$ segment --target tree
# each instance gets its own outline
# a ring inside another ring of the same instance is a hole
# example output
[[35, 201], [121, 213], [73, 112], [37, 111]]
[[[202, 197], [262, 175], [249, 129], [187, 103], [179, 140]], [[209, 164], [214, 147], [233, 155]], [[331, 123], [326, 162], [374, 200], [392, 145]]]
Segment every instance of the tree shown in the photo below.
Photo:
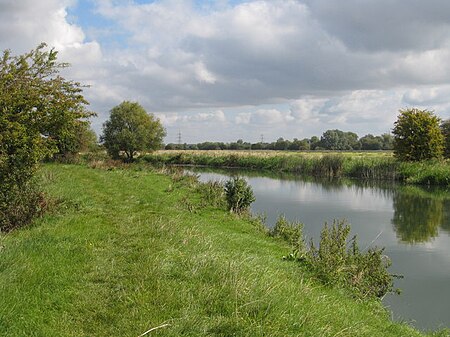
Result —
[[320, 146], [328, 150], [350, 150], [359, 148], [358, 137], [356, 133], [350, 132], [344, 132], [340, 130], [337, 129], [333, 130], [328, 130], [321, 135]]
[[132, 161], [138, 151], [150, 151], [158, 149], [162, 147], [162, 141], [166, 133], [158, 118], [151, 114], [148, 114], [144, 108], [136, 102], [125, 101], [120, 104], [111, 110], [110, 119], [105, 122], [103, 126], [103, 134], [101, 139], [110, 155], [117, 160], [120, 156], [121, 152], [125, 153], [127, 160]]
[[448, 120], [443, 121], [441, 125], [441, 130], [443, 134], [444, 138], [444, 155], [446, 158], [450, 158], [450, 119], [446, 119]]
[[320, 139], [316, 136], [312, 136], [310, 140], [309, 141], [310, 145], [310, 149], [313, 150], [315, 150], [318, 146], [319, 148], [321, 144], [320, 143]]
[[378, 150], [382, 149], [383, 145], [383, 139], [379, 136], [373, 136], [371, 133], [360, 138], [359, 142], [360, 142], [362, 151], [363, 150]]
[[77, 152], [94, 151], [98, 149], [98, 139], [96, 133], [92, 129], [89, 124], [85, 123], [79, 123], [76, 127], [74, 150]]
[[25, 54], [18, 56], [12, 56], [9, 50], [4, 51], [0, 61], [0, 206], [0, 230], [8, 230], [23, 225], [32, 220], [38, 210], [40, 201], [39, 193], [32, 183], [32, 179], [38, 163], [42, 159], [59, 151], [64, 138], [74, 138], [74, 130], [72, 126], [93, 115], [85, 109], [87, 102], [82, 95], [83, 86], [77, 82], [69, 81], [59, 76], [60, 69], [65, 68], [69, 64], [57, 62], [57, 53], [54, 49], [46, 50], [46, 44], [41, 44], [35, 49]]
[[393, 133], [394, 135], [394, 155], [401, 160], [408, 161], [418, 161], [442, 157], [444, 146], [444, 138], [440, 128], [440, 119], [431, 111], [412, 108], [411, 109], [399, 110], [400, 113], [394, 125]]
[[393, 145], [394, 141], [392, 135], [388, 133], [385, 133], [381, 135], [382, 143], [383, 144], [382, 147], [383, 150], [391, 150], [393, 149]]

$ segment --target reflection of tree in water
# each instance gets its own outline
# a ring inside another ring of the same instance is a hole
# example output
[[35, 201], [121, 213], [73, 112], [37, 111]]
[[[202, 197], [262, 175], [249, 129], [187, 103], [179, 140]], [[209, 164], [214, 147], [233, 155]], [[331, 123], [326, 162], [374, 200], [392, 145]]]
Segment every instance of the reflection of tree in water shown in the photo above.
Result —
[[444, 230], [450, 233], [450, 199], [446, 199], [443, 203], [444, 210], [443, 211], [443, 221], [441, 226], [443, 230]]
[[415, 243], [426, 242], [438, 236], [438, 230], [439, 226], [444, 224], [444, 200], [441, 198], [435, 198], [428, 196], [424, 196], [423, 193], [416, 193], [397, 191], [393, 197], [394, 216], [392, 222], [399, 238], [404, 242]]

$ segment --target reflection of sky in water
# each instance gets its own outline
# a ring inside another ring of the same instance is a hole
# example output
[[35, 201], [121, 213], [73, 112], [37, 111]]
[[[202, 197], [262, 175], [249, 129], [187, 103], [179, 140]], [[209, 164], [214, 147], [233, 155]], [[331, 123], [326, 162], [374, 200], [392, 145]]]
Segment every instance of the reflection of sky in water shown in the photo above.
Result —
[[[423, 329], [434, 329], [444, 326], [450, 326], [450, 242], [449, 225], [443, 222], [448, 221], [449, 201], [435, 200], [423, 196], [404, 193], [398, 189], [389, 188], [363, 187], [353, 184], [343, 185], [296, 180], [286, 180], [263, 177], [246, 177], [253, 189], [256, 199], [252, 206], [253, 213], [266, 213], [268, 226], [273, 226], [279, 214], [284, 214], [288, 219], [300, 221], [305, 224], [304, 231], [307, 238], [319, 239], [324, 222], [332, 223], [333, 219], [346, 219], [351, 224], [352, 234], [357, 234], [360, 247], [365, 249], [368, 245], [386, 247], [385, 253], [391, 258], [393, 264], [389, 271], [401, 274], [406, 278], [396, 281], [396, 286], [402, 289], [401, 296], [389, 295], [384, 301], [394, 312], [394, 316], [412, 322], [416, 326]], [[227, 180], [228, 176], [215, 173], [201, 173], [201, 180]], [[400, 239], [411, 237], [418, 239], [409, 243]], [[422, 222], [423, 228], [412, 223], [417, 218]], [[432, 228], [423, 224], [429, 220]]]

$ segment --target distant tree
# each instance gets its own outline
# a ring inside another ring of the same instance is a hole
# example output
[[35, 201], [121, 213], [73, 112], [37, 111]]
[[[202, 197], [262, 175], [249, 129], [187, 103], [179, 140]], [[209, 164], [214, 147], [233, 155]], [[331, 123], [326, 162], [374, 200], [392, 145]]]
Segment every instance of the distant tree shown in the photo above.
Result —
[[382, 149], [385, 150], [393, 150], [394, 139], [392, 135], [388, 133], [385, 133], [380, 136], [382, 140]]
[[[205, 142], [197, 144], [197, 148], [200, 150], [219, 150], [223, 149], [222, 147], [226, 146], [222, 143], [212, 142]], [[222, 146], [220, 145], [223, 144]]]
[[288, 140], [284, 140], [281, 136], [276, 142], [274, 145], [274, 149], [277, 150], [286, 150], [289, 148], [290, 142]]
[[254, 150], [262, 150], [263, 148], [263, 143], [260, 142], [258, 143], [251, 144], [251, 149]]
[[124, 101], [119, 105], [115, 107], [111, 110], [110, 118], [103, 124], [103, 134], [101, 139], [109, 154], [114, 158], [118, 159], [121, 152], [125, 153], [127, 161], [132, 161], [138, 151], [152, 151], [162, 147], [162, 141], [166, 133], [159, 120], [153, 114], [148, 114], [142, 106], [135, 102]]
[[309, 144], [308, 140], [300, 140], [296, 138], [294, 138], [294, 140], [289, 144], [288, 149], [291, 150], [297, 151], [300, 150], [309, 150]]
[[361, 149], [364, 150], [378, 150], [382, 149], [383, 145], [383, 139], [379, 136], [373, 136], [371, 133], [360, 138], [359, 143], [360, 141]]
[[176, 148], [176, 144], [170, 143], [169, 143], [165, 145], [165, 150], [175, 150]]
[[359, 148], [358, 137], [356, 133], [350, 132], [344, 132], [340, 130], [336, 129], [334, 130], [328, 130], [324, 132], [320, 140], [320, 146], [328, 150], [351, 150]]
[[313, 150], [314, 150], [318, 147], [320, 146], [320, 139], [316, 136], [312, 136], [310, 140], [309, 141], [310, 145], [310, 149]]
[[196, 145], [198, 144], [189, 144], [187, 149], [190, 150], [199, 150], [198, 146]]
[[441, 130], [443, 134], [444, 138], [444, 155], [446, 158], [450, 158], [450, 119], [446, 119], [448, 120], [443, 121], [441, 125]]
[[410, 161], [418, 161], [441, 157], [444, 149], [444, 137], [440, 128], [440, 119], [431, 111], [413, 108], [411, 109], [401, 110], [393, 129], [394, 139], [394, 155], [401, 160]]
[[73, 150], [76, 152], [94, 151], [98, 149], [98, 138], [96, 134], [92, 129], [88, 123], [84, 122], [80, 122], [75, 128], [75, 142]]

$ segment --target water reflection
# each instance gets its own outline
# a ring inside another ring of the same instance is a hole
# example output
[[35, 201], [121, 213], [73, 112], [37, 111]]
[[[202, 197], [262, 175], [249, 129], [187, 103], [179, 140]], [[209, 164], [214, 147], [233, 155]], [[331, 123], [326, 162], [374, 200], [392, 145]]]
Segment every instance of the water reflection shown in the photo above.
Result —
[[444, 201], [442, 197], [438, 197], [423, 195], [422, 191], [403, 191], [399, 190], [394, 193], [393, 198], [393, 205], [394, 213], [392, 223], [396, 231], [398, 237], [402, 242], [415, 243], [421, 243], [430, 241], [439, 235], [439, 227], [448, 227], [444, 220]]

